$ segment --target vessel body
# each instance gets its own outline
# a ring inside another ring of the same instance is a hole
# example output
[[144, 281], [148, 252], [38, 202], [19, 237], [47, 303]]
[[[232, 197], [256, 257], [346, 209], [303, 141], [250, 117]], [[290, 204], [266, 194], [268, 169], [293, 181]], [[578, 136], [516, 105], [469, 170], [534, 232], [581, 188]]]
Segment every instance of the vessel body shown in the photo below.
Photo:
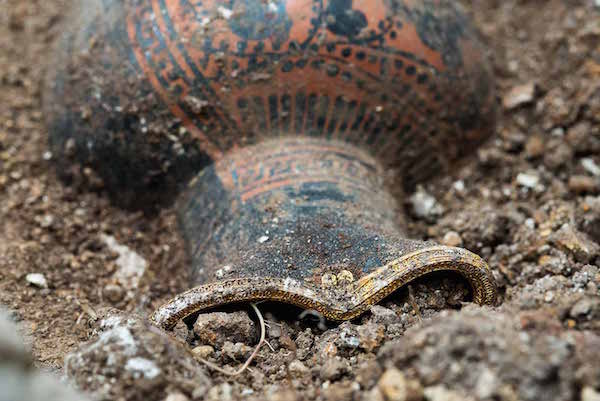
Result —
[[438, 0], [85, 0], [67, 19], [68, 28], [59, 42], [47, 81], [44, 99], [52, 147], [61, 171], [69, 171], [72, 165], [91, 166], [104, 180], [106, 188], [117, 202], [127, 206], [162, 205], [178, 200], [177, 208], [192, 263], [191, 285], [202, 287], [169, 312], [169, 322], [199, 308], [241, 300], [278, 299], [318, 310], [333, 318], [350, 318], [404, 283], [433, 270], [457, 270], [471, 282], [477, 302], [494, 303], [493, 280], [485, 263], [467, 251], [407, 239], [402, 226], [402, 193], [436, 175], [448, 173], [493, 133], [495, 118], [494, 86], [485, 50], [474, 28], [454, 2]]

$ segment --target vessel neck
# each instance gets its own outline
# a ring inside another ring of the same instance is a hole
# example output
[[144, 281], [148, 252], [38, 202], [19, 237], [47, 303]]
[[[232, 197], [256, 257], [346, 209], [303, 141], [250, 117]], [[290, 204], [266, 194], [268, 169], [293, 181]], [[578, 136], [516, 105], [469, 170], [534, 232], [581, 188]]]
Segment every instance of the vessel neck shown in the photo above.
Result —
[[223, 278], [256, 276], [267, 264], [272, 276], [290, 277], [306, 280], [307, 276], [320, 277], [330, 269], [339, 272], [341, 267], [356, 276], [376, 266], [381, 266], [399, 250], [387, 245], [403, 236], [396, 211], [396, 201], [385, 188], [382, 170], [374, 159], [360, 149], [345, 143], [303, 138], [274, 140], [240, 149], [233, 150], [212, 166], [204, 170], [191, 184], [180, 216], [192, 258], [194, 284], [201, 284]]

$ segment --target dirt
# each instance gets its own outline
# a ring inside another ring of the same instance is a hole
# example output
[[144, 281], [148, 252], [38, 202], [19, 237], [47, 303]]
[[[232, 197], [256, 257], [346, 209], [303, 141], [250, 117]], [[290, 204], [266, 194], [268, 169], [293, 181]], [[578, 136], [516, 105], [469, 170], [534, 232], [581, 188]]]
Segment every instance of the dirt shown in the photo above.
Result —
[[[502, 107], [496, 135], [460, 170], [421, 189], [436, 200], [435, 214], [422, 209], [407, 222], [414, 237], [463, 246], [488, 260], [503, 296], [501, 305], [493, 309], [461, 303], [468, 291], [459, 277], [436, 275], [403, 290], [356, 321], [333, 326], [295, 309], [259, 305], [266, 317], [268, 346], [263, 347], [249, 370], [232, 378], [209, 369], [189, 353], [193, 346], [202, 357], [219, 366], [236, 368], [249, 356], [258, 336], [239, 343], [219, 337], [208, 346], [182, 325], [169, 338], [142, 320], [171, 296], [187, 288], [188, 265], [172, 208], [153, 215], [125, 211], [109, 201], [102, 182], [91, 169], [82, 169], [68, 184], [58, 179], [41, 109], [41, 86], [48, 53], [70, 1], [36, 1], [0, 0], [0, 57], [0, 302], [19, 323], [38, 368], [69, 377], [82, 391], [98, 399], [251, 399], [398, 400], [489, 399], [504, 400], [569, 399], [598, 400], [600, 387], [600, 147], [600, 8], [595, 1], [489, 1], [466, 4], [490, 48]], [[140, 270], [123, 275], [121, 252], [141, 257]], [[217, 337], [242, 324], [246, 332], [250, 322], [238, 316], [235, 320], [222, 319], [228, 330], [212, 331]], [[30, 273], [42, 274], [47, 284], [31, 279]], [[122, 345], [129, 333], [135, 348]]]

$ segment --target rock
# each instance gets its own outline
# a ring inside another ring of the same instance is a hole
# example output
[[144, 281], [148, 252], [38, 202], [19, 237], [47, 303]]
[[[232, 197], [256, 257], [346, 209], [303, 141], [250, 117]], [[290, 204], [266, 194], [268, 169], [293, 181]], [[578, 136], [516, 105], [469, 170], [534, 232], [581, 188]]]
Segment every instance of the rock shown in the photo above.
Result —
[[362, 400], [363, 401], [386, 401], [378, 387], [374, 387], [374, 388], [367, 392], [363, 393]]
[[266, 396], [267, 401], [298, 401], [301, 399], [296, 392], [290, 389], [286, 389], [276, 388], [278, 389], [273, 389], [267, 393], [267, 398]]
[[88, 399], [80, 394], [49, 374], [39, 372], [32, 368], [32, 358], [17, 333], [18, 329], [9, 319], [5, 312], [0, 310], [0, 401], [84, 401]]
[[445, 245], [453, 247], [460, 247], [463, 243], [463, 241], [461, 237], [457, 232], [453, 231], [448, 231], [444, 236], [441, 242]]
[[101, 239], [111, 251], [117, 253], [118, 257], [115, 262], [119, 269], [115, 272], [114, 277], [117, 281], [127, 289], [131, 291], [138, 287], [139, 281], [144, 274], [147, 267], [147, 261], [137, 253], [126, 246], [119, 244], [113, 236], [102, 234]]
[[544, 153], [545, 148], [544, 141], [541, 136], [537, 135], [532, 135], [528, 140], [525, 146], [525, 151], [526, 157], [531, 159], [541, 157]]
[[304, 360], [311, 354], [311, 350], [314, 342], [314, 338], [309, 328], [299, 333], [295, 340], [295, 342], [297, 349], [297, 358], [300, 360]]
[[369, 322], [363, 325], [358, 326], [357, 329], [359, 340], [360, 347], [368, 352], [372, 352], [372, 351], [380, 346], [385, 337], [385, 328], [383, 325]]
[[213, 355], [215, 351], [213, 347], [209, 345], [200, 345], [202, 346], [198, 346], [193, 349], [192, 348], [192, 353], [196, 356], [205, 359]]
[[589, 158], [584, 158], [580, 161], [584, 169], [591, 174], [595, 176], [600, 176], [600, 166], [597, 165], [593, 159]]
[[[501, 397], [503, 385], [509, 383], [516, 396], [512, 399], [530, 400], [545, 399], [575, 399], [577, 386], [580, 381], [577, 370], [590, 364], [590, 349], [582, 363], [578, 361], [576, 348], [586, 352], [584, 347], [592, 348], [591, 341], [587, 343], [572, 337], [576, 334], [564, 330], [560, 321], [551, 315], [532, 314], [539, 317], [534, 327], [522, 331], [520, 321], [521, 317], [512, 313], [509, 306], [505, 312], [497, 312], [488, 308], [464, 308], [459, 312], [445, 312], [423, 323], [422, 327], [413, 327], [407, 330], [402, 338], [387, 342], [378, 353], [378, 360], [380, 364], [416, 374], [416, 379], [430, 386], [442, 383], [456, 383], [457, 388], [427, 387], [424, 392], [427, 400], [465, 400], [465, 394], [493, 392], [492, 400]], [[589, 372], [593, 372], [594, 366], [589, 366]], [[558, 373], [561, 380], [555, 380]], [[522, 292], [532, 292], [526, 288]], [[592, 333], [591, 337], [600, 339]], [[482, 388], [489, 385], [489, 389]]]
[[528, 173], [519, 173], [516, 178], [516, 180], [517, 184], [524, 187], [533, 189], [533, 188], [537, 187], [540, 181], [540, 178], [538, 174], [534, 172], [530, 172]]
[[[475, 251], [481, 250], [484, 246], [490, 246], [494, 247], [509, 240], [510, 227], [516, 224], [521, 224], [513, 216], [514, 214], [491, 204], [476, 203], [467, 205], [459, 210], [446, 214], [440, 221], [441, 232], [455, 231], [461, 233], [462, 246]], [[442, 234], [434, 234], [437, 236]]]
[[578, 194], [583, 193], [590, 193], [594, 194], [600, 191], [600, 182], [596, 178], [588, 176], [580, 175], [574, 175], [569, 178], [568, 184], [569, 190], [573, 192]]
[[25, 278], [28, 283], [39, 288], [47, 288], [48, 284], [46, 279], [44, 275], [40, 273], [28, 273]]
[[584, 298], [579, 301], [570, 309], [569, 316], [575, 319], [583, 319], [587, 317], [595, 310], [600, 312], [600, 299]]
[[370, 360], [364, 362], [358, 366], [355, 370], [355, 377], [357, 382], [364, 388], [369, 388], [373, 386], [378, 380], [382, 373], [382, 369], [376, 360]]
[[498, 394], [501, 383], [496, 375], [489, 368], [484, 368], [480, 373], [480, 375], [475, 386], [475, 395], [480, 399], [487, 399], [492, 397]]
[[[230, 383], [225, 382], [212, 387], [208, 391], [205, 398], [206, 401], [228, 401], [232, 400], [232, 387]], [[196, 398], [198, 397], [193, 397]]]
[[300, 360], [295, 359], [288, 365], [288, 369], [292, 377], [299, 378], [303, 377], [309, 374], [310, 373], [310, 369], [304, 365]]
[[[594, 388], [590, 387], [584, 387], [581, 393], [581, 401], [600, 401], [600, 392], [596, 391]], [[599, 6], [600, 8], [600, 3]]]
[[17, 332], [16, 328], [9, 318], [7, 313], [0, 309], [0, 364], [10, 362], [15, 363], [15, 362], [25, 367], [29, 366], [31, 362], [28, 352]]
[[174, 392], [176, 393], [172, 393], [168, 394], [164, 401], [189, 401], [189, 398], [187, 397], [183, 394], [179, 392]]
[[380, 305], [373, 305], [370, 310], [372, 316], [371, 318], [371, 322], [376, 323], [387, 325], [397, 323], [401, 320], [396, 313], [392, 310], [388, 308], [384, 307]]
[[400, 370], [394, 368], [390, 368], [384, 372], [377, 385], [385, 400], [388, 401], [419, 401], [423, 399], [423, 389], [420, 383], [414, 380], [408, 380]]
[[529, 83], [513, 87], [509, 92], [504, 95], [503, 100], [503, 107], [507, 110], [511, 110], [523, 105], [531, 103], [535, 99], [536, 85], [534, 82], [529, 82]]
[[561, 138], [556, 138], [550, 140], [546, 145], [546, 150], [544, 156], [544, 165], [551, 170], [556, 170], [570, 162], [573, 158], [573, 149]]
[[235, 344], [229, 341], [225, 341], [222, 347], [221, 351], [223, 356], [226, 356], [229, 360], [234, 361], [238, 361], [246, 359], [252, 354], [253, 348], [243, 343], [239, 342], [235, 343]]
[[573, 255], [576, 260], [582, 263], [588, 263], [600, 255], [600, 246], [589, 238], [585, 233], [577, 231], [569, 224], [564, 224], [559, 230], [550, 236], [550, 240], [567, 253]]
[[470, 401], [474, 399], [466, 396], [464, 394], [449, 390], [446, 386], [442, 385], [428, 387], [424, 389], [425, 398], [429, 401]]
[[348, 372], [349, 368], [347, 361], [338, 357], [334, 357], [326, 360], [321, 367], [319, 374], [322, 380], [328, 380], [330, 381], [338, 379], [346, 373]]
[[342, 348], [348, 348], [352, 349], [360, 347], [360, 340], [358, 332], [356, 326], [349, 322], [343, 322], [339, 327], [340, 330], [339, 337], [336, 341]]
[[[167, 397], [166, 388], [167, 382], [169, 393], [181, 392], [188, 393], [194, 388], [204, 394], [211, 384], [202, 365], [197, 362], [184, 345], [149, 323], [143, 318], [110, 309], [98, 311], [99, 318], [94, 327], [98, 337], [82, 346], [75, 352], [68, 355], [65, 360], [65, 372], [80, 388], [85, 390], [98, 399], [144, 399], [150, 401], [163, 401]], [[118, 378], [118, 380], [107, 380], [107, 378]], [[191, 382], [195, 386], [190, 388]]]
[[415, 193], [409, 198], [409, 201], [412, 206], [412, 210], [417, 218], [429, 219], [433, 217], [440, 216], [444, 211], [443, 207], [438, 202], [433, 196], [426, 192], [423, 188], [419, 187]]
[[325, 401], [345, 401], [353, 399], [353, 393], [359, 390], [361, 388], [355, 383], [342, 382], [338, 382], [332, 384], [326, 388], [323, 392]]
[[125, 291], [124, 290], [120, 285], [116, 284], [108, 284], [104, 287], [103, 292], [103, 294], [112, 304], [120, 302], [123, 299], [125, 295]]
[[194, 324], [193, 330], [199, 344], [209, 345], [219, 348], [223, 346], [226, 341], [237, 343], [237, 342], [249, 344], [253, 343], [257, 335], [257, 330], [254, 323], [245, 311], [236, 311], [231, 313], [221, 312], [217, 312], [200, 314]]

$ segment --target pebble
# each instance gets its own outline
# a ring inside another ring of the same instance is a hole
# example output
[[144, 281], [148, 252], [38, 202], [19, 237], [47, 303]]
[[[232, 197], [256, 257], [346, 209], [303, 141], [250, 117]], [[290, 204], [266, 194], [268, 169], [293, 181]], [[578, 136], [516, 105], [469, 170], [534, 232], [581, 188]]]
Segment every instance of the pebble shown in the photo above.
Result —
[[[228, 401], [232, 399], [232, 387], [230, 383], [225, 382], [212, 387], [207, 392], [205, 400], [210, 401]], [[198, 397], [193, 397], [196, 398]]]
[[420, 383], [414, 380], [408, 380], [402, 372], [395, 368], [390, 368], [384, 372], [377, 385], [378, 388], [386, 401], [419, 401], [423, 399], [423, 389]]
[[428, 401], [469, 401], [473, 399], [470, 397], [466, 397], [462, 394], [449, 389], [443, 385], [427, 387], [424, 390], [424, 395]]
[[534, 188], [538, 185], [540, 180], [539, 176], [535, 173], [519, 173], [516, 178], [516, 182], [521, 186], [529, 188]]
[[558, 231], [552, 234], [550, 239], [564, 251], [571, 254], [579, 262], [584, 263], [588, 263], [598, 256], [600, 255], [600, 245], [589, 239], [587, 235], [574, 229], [570, 224], [564, 224]]
[[128, 289], [132, 290], [138, 287], [139, 281], [145, 272], [148, 264], [146, 260], [137, 253], [126, 246], [119, 244], [113, 236], [102, 234], [101, 237], [102, 240], [112, 252], [118, 253], [118, 257], [115, 262], [119, 269], [115, 272], [114, 277], [116, 279]]
[[109, 284], [105, 286], [103, 290], [103, 294], [109, 301], [113, 303], [117, 303], [123, 299], [125, 295], [125, 291], [124, 290], [120, 285], [116, 284]]
[[372, 316], [371, 321], [374, 323], [378, 323], [386, 325], [397, 323], [401, 320], [396, 313], [391, 309], [384, 307], [380, 305], [373, 305], [370, 310]]
[[426, 192], [421, 188], [420, 188], [408, 199], [412, 206], [412, 209], [415, 215], [420, 218], [429, 218], [442, 215], [444, 211], [443, 207], [438, 202], [435, 197]]
[[448, 231], [444, 236], [441, 242], [445, 245], [453, 247], [458, 247], [462, 246], [463, 242], [462, 238], [461, 238], [460, 234], [454, 231]]
[[347, 361], [342, 359], [338, 357], [334, 357], [326, 360], [321, 367], [319, 374], [321, 379], [330, 381], [335, 380], [339, 378], [349, 371], [349, 367]]
[[587, 316], [591, 312], [594, 307], [599, 308], [600, 301], [596, 300], [593, 300], [589, 298], [585, 298], [574, 304], [569, 313], [572, 318], [579, 318]]
[[[596, 391], [594, 388], [590, 387], [584, 387], [581, 394], [581, 401], [600, 401], [600, 392]], [[599, 6], [600, 8], [600, 3]]]
[[46, 279], [44, 275], [40, 273], [28, 273], [25, 278], [28, 283], [39, 288], [47, 288], [48, 284]]
[[267, 394], [266, 401], [296, 401], [300, 400], [296, 392], [290, 389], [278, 389], [275, 391], [271, 391]]
[[17, 328], [12, 322], [4, 311], [0, 310], [0, 401], [17, 401], [21, 400], [34, 401], [84, 401], [88, 399], [77, 393], [68, 386], [60, 382], [53, 376], [38, 371], [32, 367], [32, 359], [18, 334]]
[[525, 153], [527, 157], [531, 159], [539, 157], [543, 155], [545, 148], [543, 138], [537, 135], [534, 135], [530, 137], [525, 146]]
[[231, 361], [238, 361], [249, 357], [253, 350], [253, 348], [246, 345], [246, 344], [239, 342], [235, 343], [235, 344], [229, 341], [225, 341], [223, 345], [221, 350], [223, 355], [228, 357]]
[[176, 393], [172, 393], [168, 394], [164, 401], [190, 401], [188, 400], [190, 399], [183, 394], [178, 392]]
[[192, 353], [196, 356], [200, 358], [206, 359], [214, 354], [214, 349], [212, 346], [208, 345], [202, 345], [196, 347], [192, 349]]
[[574, 175], [569, 178], [568, 186], [571, 191], [575, 193], [596, 193], [599, 191], [600, 187], [598, 180], [593, 177], [586, 176], [582, 175]]
[[385, 328], [383, 325], [369, 322], [363, 325], [358, 326], [357, 329], [360, 347], [366, 351], [371, 352], [380, 346], [385, 337]]
[[300, 361], [296, 359], [289, 363], [288, 369], [292, 377], [299, 378], [303, 377], [309, 373], [310, 369]]
[[354, 383], [351, 384], [347, 382], [339, 382], [331, 385], [323, 391], [324, 399], [327, 401], [345, 401], [353, 399], [353, 393], [360, 389], [353, 385]]
[[503, 100], [503, 107], [507, 110], [511, 110], [523, 105], [530, 103], [534, 100], [536, 89], [536, 85], [533, 81], [525, 84], [513, 87], [509, 92], [504, 95]]
[[382, 369], [376, 360], [369, 360], [364, 362], [354, 369], [355, 378], [358, 383], [364, 388], [371, 388], [375, 384], [382, 374]]
[[600, 166], [597, 165], [593, 159], [589, 158], [584, 158], [580, 161], [584, 169], [591, 174], [595, 176], [600, 176]]
[[486, 367], [484, 367], [481, 372], [476, 384], [475, 389], [475, 394], [477, 398], [482, 399], [486, 399], [491, 398], [499, 393], [501, 382], [495, 373]]
[[565, 142], [562, 138], [554, 138], [549, 141], [546, 145], [546, 151], [544, 157], [544, 165], [552, 170], [556, 170], [563, 166], [569, 162], [573, 159], [573, 149], [569, 146]]
[[462, 193], [464, 192], [466, 188], [463, 180], [458, 180], [453, 183], [453, 187], [457, 192]]
[[249, 317], [247, 313], [242, 311], [237, 311], [229, 313], [223, 312], [204, 313], [199, 315], [193, 327], [193, 330], [200, 344], [209, 345], [216, 347], [222, 347], [226, 341], [234, 342], [251, 343], [257, 335], [254, 323]]

